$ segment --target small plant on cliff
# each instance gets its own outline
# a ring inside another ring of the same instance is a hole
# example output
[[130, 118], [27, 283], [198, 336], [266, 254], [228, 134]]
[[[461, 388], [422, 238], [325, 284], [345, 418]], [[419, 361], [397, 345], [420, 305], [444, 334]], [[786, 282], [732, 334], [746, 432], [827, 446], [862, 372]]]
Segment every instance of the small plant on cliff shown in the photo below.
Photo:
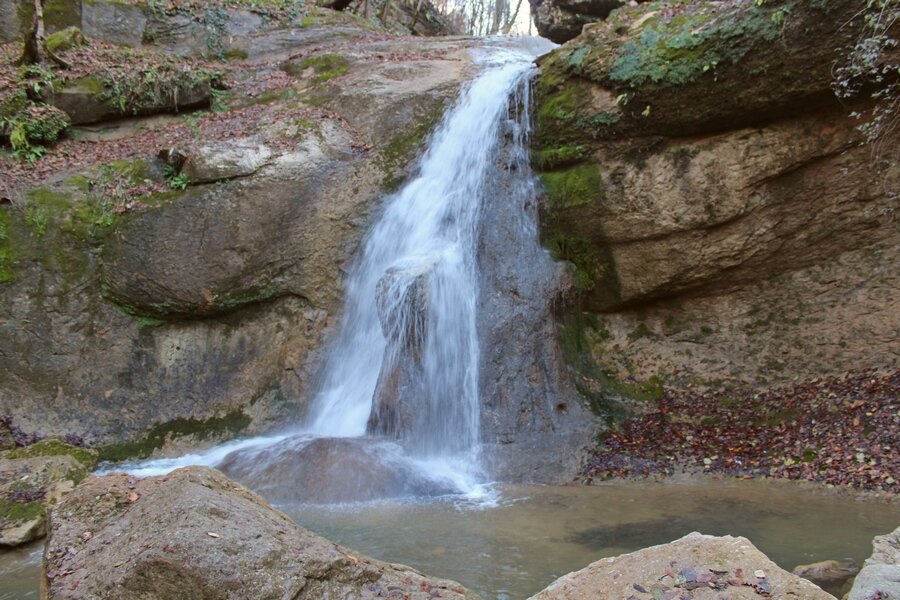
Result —
[[[892, 34], [900, 20], [900, 0], [867, 0], [865, 8], [855, 17], [863, 20], [862, 32], [848, 52], [845, 60], [836, 67], [833, 88], [840, 98], [849, 98], [866, 93], [877, 101], [870, 118], [859, 127], [868, 141], [878, 146], [894, 132], [900, 123], [900, 62], [895, 51], [900, 44]], [[857, 118], [861, 118], [862, 114], [854, 113]]]

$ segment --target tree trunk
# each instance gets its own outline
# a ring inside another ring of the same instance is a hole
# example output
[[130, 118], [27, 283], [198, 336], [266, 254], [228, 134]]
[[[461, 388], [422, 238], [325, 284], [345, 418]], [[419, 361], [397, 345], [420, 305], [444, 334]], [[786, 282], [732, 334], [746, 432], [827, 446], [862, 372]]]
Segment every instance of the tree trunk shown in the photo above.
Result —
[[34, 0], [34, 15], [32, 27], [25, 40], [23, 52], [22, 56], [19, 64], [28, 65], [43, 63], [43, 50], [45, 47], [45, 35], [43, 13], [43, 0]]

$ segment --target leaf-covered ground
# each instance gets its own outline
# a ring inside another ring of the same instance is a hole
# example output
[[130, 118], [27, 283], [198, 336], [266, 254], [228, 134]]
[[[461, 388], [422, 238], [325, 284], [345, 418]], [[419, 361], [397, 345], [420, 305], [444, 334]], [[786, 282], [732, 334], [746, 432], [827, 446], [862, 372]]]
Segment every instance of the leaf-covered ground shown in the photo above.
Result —
[[743, 477], [763, 476], [808, 481], [897, 494], [900, 488], [900, 371], [893, 369], [887, 372], [863, 371], [774, 388], [761, 392], [748, 389], [705, 391], [667, 389], [649, 413], [629, 419], [604, 437], [582, 474], [585, 480], [670, 475], [678, 471], [697, 471]]

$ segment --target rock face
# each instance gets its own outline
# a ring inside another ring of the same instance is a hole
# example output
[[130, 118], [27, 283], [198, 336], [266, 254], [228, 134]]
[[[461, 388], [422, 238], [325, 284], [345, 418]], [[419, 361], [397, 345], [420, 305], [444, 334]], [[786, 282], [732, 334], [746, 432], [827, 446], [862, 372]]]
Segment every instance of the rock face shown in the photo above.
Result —
[[[266, 103], [238, 94], [233, 111], [208, 117], [223, 121], [222, 135], [179, 145], [188, 159], [181, 182], [189, 187], [123, 200], [118, 191], [166, 180], [162, 165], [152, 158], [183, 125], [181, 119], [154, 121], [149, 133], [122, 128], [116, 140], [85, 129], [109, 155], [128, 158], [61, 174], [45, 186], [16, 192], [21, 202], [0, 205], [0, 251], [3, 255], [0, 303], [0, 411], [27, 433], [79, 436], [109, 459], [133, 457], [265, 430], [303, 415], [326, 328], [342, 304], [342, 274], [386, 189], [403, 179], [423, 140], [463, 82], [469, 59], [466, 40], [385, 39], [358, 28], [344, 27], [339, 35], [326, 27], [292, 32], [266, 53], [258, 48], [253, 70], [265, 69], [283, 87]], [[338, 44], [347, 67], [338, 79], [311, 81], [314, 71], [292, 78], [277, 68], [294, 52], [334, 54]], [[407, 57], [399, 64], [380, 60], [381, 53]], [[231, 123], [248, 123], [252, 131], [238, 132]], [[257, 125], [258, 114], [274, 115]]]
[[46, 440], [27, 447], [10, 450], [0, 454], [0, 546], [13, 547], [26, 543], [43, 536], [46, 530], [46, 512], [49, 506], [71, 491], [95, 465], [97, 460], [96, 452], [70, 446], [58, 440]]
[[[556, 257], [568, 261], [579, 296], [563, 319], [561, 340], [582, 385], [591, 396], [637, 396], [658, 385], [746, 383], [764, 384], [886, 365], [897, 358], [900, 236], [891, 216], [900, 178], [896, 162], [877, 160], [831, 91], [832, 67], [837, 51], [858, 32], [857, 4], [844, 0], [823, 5], [799, 2], [786, 16], [775, 4], [696, 2], [675, 6], [659, 1], [620, 9], [605, 22], [594, 24], [543, 61], [538, 87], [534, 162], [548, 191], [541, 204], [542, 240]], [[682, 41], [690, 46], [689, 53], [676, 49]]]
[[179, 598], [218, 600], [253, 598], [291, 598], [296, 599], [381, 598], [394, 593], [415, 600], [437, 597], [460, 599], [477, 597], [453, 582], [431, 579], [405, 566], [384, 564], [355, 554], [305, 530], [257, 497], [210, 468], [181, 469], [167, 476], [135, 480], [123, 474], [88, 479], [51, 512], [49, 538], [45, 549], [42, 597], [51, 600], [88, 598], [108, 600], [138, 598], [168, 600]]
[[873, 543], [873, 555], [865, 561], [863, 568], [855, 578], [847, 600], [869, 600], [875, 598], [890, 600], [900, 599], [900, 527], [888, 534], [874, 538]]
[[579, 571], [563, 576], [530, 600], [578, 600], [638, 597], [680, 597], [688, 592], [693, 599], [707, 599], [727, 598], [757, 600], [761, 595], [777, 599], [800, 598], [807, 600], [825, 600], [834, 598], [810, 582], [782, 570], [757, 549], [745, 538], [728, 536], [718, 537], [703, 535], [695, 532], [673, 542], [598, 561]]
[[840, 598], [848, 591], [855, 575], [859, 573], [860, 567], [857, 563], [851, 560], [827, 560], [807, 565], [799, 565], [792, 570], [793, 574], [808, 580], [812, 582]]
[[[395, 444], [363, 438], [320, 438], [311, 440], [302, 436], [287, 439], [275, 446], [258, 452], [252, 449], [233, 452], [217, 467], [239, 482], [255, 490], [272, 502], [326, 504], [369, 501], [383, 499], [438, 496], [457, 492], [456, 488], [449, 482], [434, 480], [403, 456], [402, 449]], [[286, 482], [303, 482], [296, 485], [287, 485]]]

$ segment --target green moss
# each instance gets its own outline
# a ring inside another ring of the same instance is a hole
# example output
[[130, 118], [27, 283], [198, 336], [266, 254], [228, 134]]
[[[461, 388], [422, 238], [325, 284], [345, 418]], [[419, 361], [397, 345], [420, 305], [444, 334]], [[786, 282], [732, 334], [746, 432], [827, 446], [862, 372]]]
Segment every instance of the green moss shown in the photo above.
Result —
[[282, 68], [291, 75], [298, 76], [308, 69], [312, 69], [314, 75], [312, 78], [312, 83], [323, 83], [340, 76], [346, 73], [349, 68], [349, 61], [345, 58], [336, 54], [322, 54], [320, 55], [310, 56], [301, 61], [298, 66], [296, 63], [286, 63]]
[[0, 498], [0, 522], [7, 523], [23, 523], [45, 516], [45, 510], [41, 501], [36, 501], [25, 503], [20, 503], [12, 502], [4, 498]]
[[573, 382], [577, 390], [588, 402], [595, 413], [612, 421], [620, 420], [630, 414], [631, 410], [628, 402], [647, 402], [659, 399], [663, 392], [663, 379], [655, 375], [642, 382], [617, 380], [611, 373], [596, 362], [598, 356], [603, 354], [602, 345], [612, 337], [603, 326], [602, 321], [597, 315], [586, 312], [577, 312], [568, 315], [563, 319], [559, 339], [565, 360], [574, 373]]
[[88, 94], [93, 97], [99, 97], [104, 91], [104, 83], [98, 76], [86, 76], [67, 82], [65, 88], [81, 91]]
[[633, 342], [643, 338], [653, 338], [657, 337], [655, 333], [653, 333], [645, 323], [641, 322], [633, 331], [628, 334], [628, 339]]
[[58, 53], [64, 52], [72, 48], [86, 44], [87, 40], [78, 27], [72, 26], [51, 34], [46, 37], [46, 43], [48, 48], [51, 52]]
[[181, 437], [191, 436], [198, 441], [223, 437], [232, 437], [238, 434], [251, 424], [251, 417], [245, 414], [242, 410], [238, 409], [221, 417], [214, 417], [204, 420], [189, 418], [182, 418], [157, 425], [148, 434], [138, 441], [110, 445], [99, 448], [99, 456], [102, 461], [119, 461], [138, 458], [147, 458], [156, 450], [162, 448], [169, 440]]
[[550, 210], [600, 203], [605, 196], [605, 186], [599, 168], [596, 163], [592, 161], [563, 170], [542, 173], [540, 177], [549, 200]]
[[246, 60], [249, 55], [245, 50], [237, 48], [227, 50], [222, 54], [226, 60]]
[[[692, 82], [704, 75], [714, 73], [719, 65], [726, 63], [737, 64], [755, 44], [761, 41], [772, 42], [780, 34], [781, 26], [774, 14], [784, 15], [795, 2], [765, 4], [748, 2], [745, 9], [736, 14], [723, 14], [715, 4], [698, 3], [671, 16], [656, 15], [646, 19], [642, 24], [639, 31], [617, 49], [608, 75], [612, 81], [634, 88], [648, 85], [677, 86]], [[662, 7], [661, 3], [655, 2], [644, 6], [638, 15], [653, 14]]]
[[13, 267], [14, 255], [10, 238], [10, 217], [6, 208], [0, 206], [0, 284], [11, 282], [14, 278]]
[[35, 236], [39, 238], [45, 235], [49, 219], [49, 215], [44, 207], [35, 205], [31, 205], [26, 208], [25, 215], [25, 221]]
[[545, 244], [553, 257], [557, 260], [567, 261], [573, 266], [575, 283], [581, 290], [592, 290], [595, 285], [596, 265], [590, 244], [583, 238], [577, 236], [560, 233], [556, 233], [551, 236]]
[[98, 459], [98, 453], [94, 450], [72, 446], [58, 439], [52, 438], [31, 445], [23, 448], [7, 451], [2, 456], [7, 459], [30, 458], [48, 456], [61, 456], [66, 455], [71, 456], [86, 467], [84, 468], [90, 470], [96, 466]]
[[442, 101], [437, 101], [432, 107], [422, 112], [413, 124], [401, 131], [389, 141], [379, 153], [375, 162], [383, 173], [382, 189], [388, 192], [394, 191], [400, 187], [406, 178], [401, 172], [415, 157], [422, 148], [428, 135], [439, 122], [444, 112], [444, 105]]
[[534, 168], [540, 171], [547, 171], [576, 164], [586, 157], [589, 151], [584, 145], [565, 145], [541, 150], [534, 150], [531, 155], [531, 161]]

